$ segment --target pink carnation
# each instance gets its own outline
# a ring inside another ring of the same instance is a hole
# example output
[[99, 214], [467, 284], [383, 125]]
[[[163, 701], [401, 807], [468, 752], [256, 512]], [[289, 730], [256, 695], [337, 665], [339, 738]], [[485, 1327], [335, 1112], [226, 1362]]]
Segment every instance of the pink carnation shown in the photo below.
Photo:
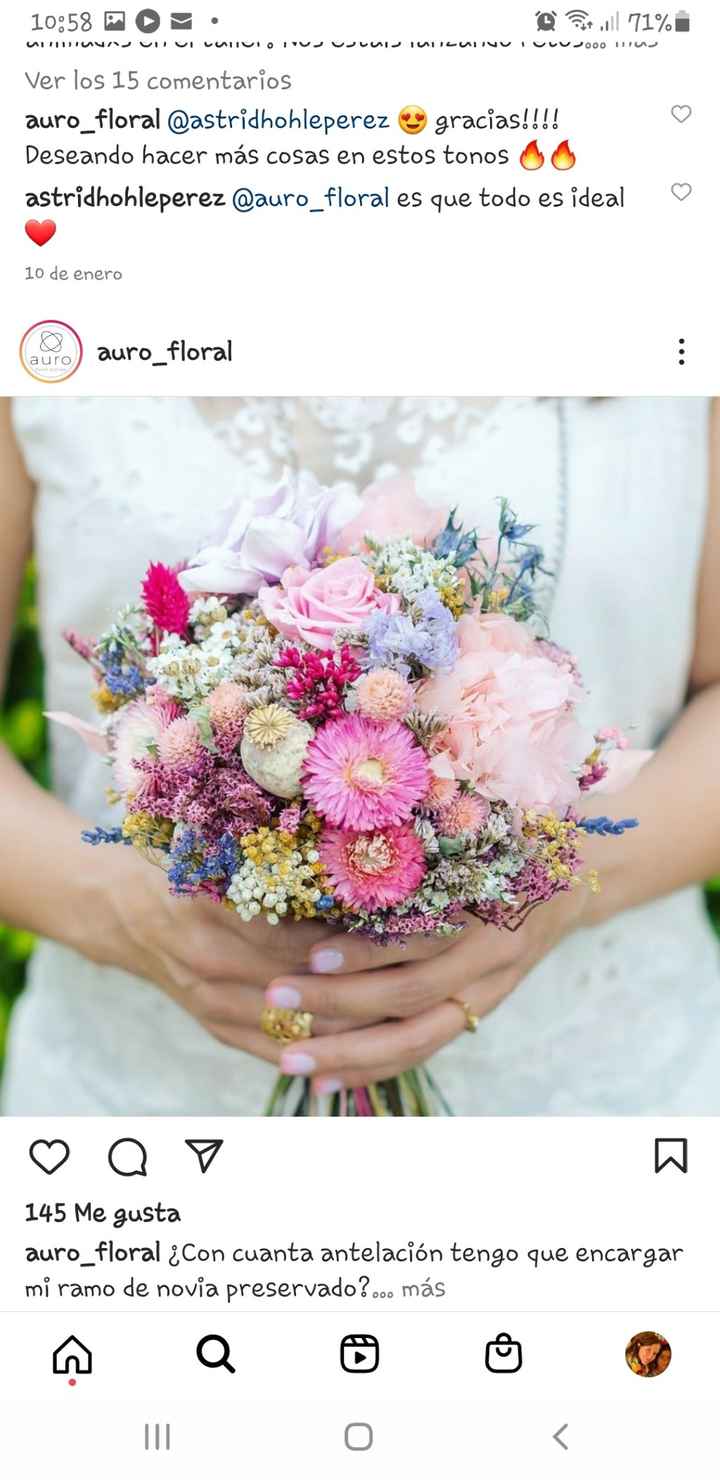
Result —
[[370, 910], [387, 908], [404, 900], [417, 888], [427, 870], [423, 848], [412, 827], [406, 824], [376, 831], [357, 832], [328, 829], [319, 841], [318, 849], [334, 894], [344, 904], [354, 909]]
[[146, 612], [158, 628], [166, 632], [182, 635], [187, 629], [190, 607], [189, 599], [174, 571], [161, 563], [150, 563], [142, 587], [142, 593]]
[[404, 677], [390, 669], [378, 668], [360, 678], [355, 687], [359, 712], [369, 718], [377, 720], [403, 719], [414, 706], [414, 692], [412, 687]]
[[428, 786], [428, 767], [425, 755], [406, 728], [398, 722], [383, 724], [351, 714], [327, 724], [317, 732], [306, 753], [303, 781], [305, 796], [320, 814], [334, 824], [358, 831], [399, 823], [409, 817], [417, 803], [425, 796]]
[[311, 646], [326, 650], [332, 647], [339, 628], [363, 628], [376, 610], [395, 612], [399, 606], [398, 596], [381, 592], [375, 585], [372, 572], [360, 558], [350, 557], [336, 561], [311, 573], [299, 566], [286, 568], [280, 585], [261, 587], [257, 597], [264, 615], [278, 631], [295, 640], [300, 639]]
[[171, 769], [190, 766], [202, 750], [200, 732], [195, 721], [188, 716], [175, 719], [161, 734], [157, 745], [158, 757], [163, 764]]
[[546, 657], [526, 627], [505, 616], [472, 616], [463, 617], [457, 624], [460, 652], [452, 673], [435, 677], [418, 688], [418, 707], [443, 716], [447, 721], [447, 748], [457, 780], [470, 780], [487, 799], [507, 801], [511, 806], [563, 809], [579, 799], [578, 771], [592, 745], [592, 739], [574, 717], [574, 707], [582, 693], [573, 670]]

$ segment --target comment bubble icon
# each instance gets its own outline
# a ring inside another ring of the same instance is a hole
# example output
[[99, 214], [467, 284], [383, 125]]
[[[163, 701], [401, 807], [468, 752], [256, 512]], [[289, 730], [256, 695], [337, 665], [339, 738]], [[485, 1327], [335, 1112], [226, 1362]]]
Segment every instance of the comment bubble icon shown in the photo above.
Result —
[[120, 1138], [109, 1148], [108, 1159], [111, 1168], [118, 1175], [127, 1177], [147, 1175], [147, 1152], [142, 1143], [134, 1138]]

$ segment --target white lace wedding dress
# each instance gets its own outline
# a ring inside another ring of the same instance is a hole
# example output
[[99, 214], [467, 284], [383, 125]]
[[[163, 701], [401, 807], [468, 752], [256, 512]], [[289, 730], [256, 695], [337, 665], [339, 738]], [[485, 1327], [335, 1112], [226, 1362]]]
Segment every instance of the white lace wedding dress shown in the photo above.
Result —
[[[428, 501], [451, 502], [473, 523], [504, 493], [524, 520], [536, 520], [550, 563], [561, 570], [552, 601], [553, 634], [577, 653], [590, 691], [588, 718], [631, 728], [638, 746], [655, 745], [683, 704], [692, 645], [696, 580], [706, 511], [707, 403], [698, 400], [504, 401], [337, 399], [217, 401], [28, 398], [15, 404], [16, 431], [38, 491], [35, 523], [43, 646], [47, 665], [47, 706], [91, 717], [86, 668], [62, 642], [64, 626], [97, 634], [136, 590], [149, 559], [178, 560], [197, 547], [219, 509], [232, 500], [267, 489], [286, 464], [311, 468], [325, 483], [363, 486], [379, 476], [409, 468]], [[435, 1060], [435, 1072], [457, 1112], [467, 1114], [720, 1113], [720, 964], [699, 891], [689, 889], [566, 940], [471, 1036], [464, 1033]], [[268, 1066], [220, 1044], [154, 987], [116, 970], [101, 969], [53, 943], [39, 944], [28, 986], [14, 1013], [5, 1088], [7, 1114], [260, 1114], [273, 1077]], [[83, 816], [107, 822], [102, 800], [107, 775], [71, 734], [55, 729], [52, 739], [56, 790]]]

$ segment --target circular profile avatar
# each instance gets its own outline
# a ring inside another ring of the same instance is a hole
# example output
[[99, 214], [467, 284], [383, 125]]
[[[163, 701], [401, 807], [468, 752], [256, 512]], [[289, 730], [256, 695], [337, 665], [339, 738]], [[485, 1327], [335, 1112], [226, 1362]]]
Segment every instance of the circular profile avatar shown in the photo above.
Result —
[[635, 1335], [626, 1346], [625, 1355], [627, 1364], [632, 1372], [643, 1377], [655, 1377], [662, 1374], [670, 1364], [672, 1354], [669, 1342], [660, 1334], [653, 1331], [644, 1331]]
[[51, 384], [62, 382], [76, 373], [83, 358], [82, 340], [76, 330], [62, 321], [51, 320], [39, 322], [31, 326], [23, 335], [20, 346], [20, 357], [23, 367], [32, 378]]

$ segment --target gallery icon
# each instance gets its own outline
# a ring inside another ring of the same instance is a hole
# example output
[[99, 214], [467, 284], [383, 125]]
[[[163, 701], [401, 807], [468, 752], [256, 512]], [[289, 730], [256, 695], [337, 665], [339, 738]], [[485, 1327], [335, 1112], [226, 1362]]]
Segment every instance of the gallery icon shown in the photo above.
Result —
[[500, 1332], [494, 1340], [487, 1343], [485, 1351], [485, 1366], [488, 1371], [496, 1374], [515, 1373], [521, 1370], [522, 1364], [522, 1348], [520, 1342], [513, 1340], [507, 1332]]
[[341, 1365], [343, 1371], [350, 1373], [370, 1373], [376, 1371], [379, 1365], [380, 1355], [379, 1341], [375, 1336], [364, 1334], [351, 1334], [342, 1339], [340, 1351]]
[[159, 29], [161, 22], [161, 18], [158, 12], [152, 9], [145, 8], [139, 11], [136, 17], [135, 23], [139, 31], [145, 34], [151, 34], [155, 32]]
[[79, 1375], [91, 1375], [93, 1361], [91, 1352], [76, 1336], [71, 1335], [52, 1353], [52, 1368], [53, 1374], [69, 1377], [72, 1386], [75, 1378]]
[[106, 10], [104, 17], [104, 28], [106, 32], [121, 32], [125, 30], [126, 26], [126, 12], [123, 10]]
[[66, 1163], [70, 1155], [70, 1147], [66, 1141], [59, 1139], [49, 1140], [36, 1140], [29, 1147], [29, 1156], [32, 1162], [48, 1175], [52, 1175]]
[[73, 327], [61, 321], [38, 321], [24, 333], [20, 345], [20, 357], [23, 367], [32, 378], [51, 384], [59, 383], [68, 379], [77, 372], [83, 357], [83, 348], [81, 339]]

